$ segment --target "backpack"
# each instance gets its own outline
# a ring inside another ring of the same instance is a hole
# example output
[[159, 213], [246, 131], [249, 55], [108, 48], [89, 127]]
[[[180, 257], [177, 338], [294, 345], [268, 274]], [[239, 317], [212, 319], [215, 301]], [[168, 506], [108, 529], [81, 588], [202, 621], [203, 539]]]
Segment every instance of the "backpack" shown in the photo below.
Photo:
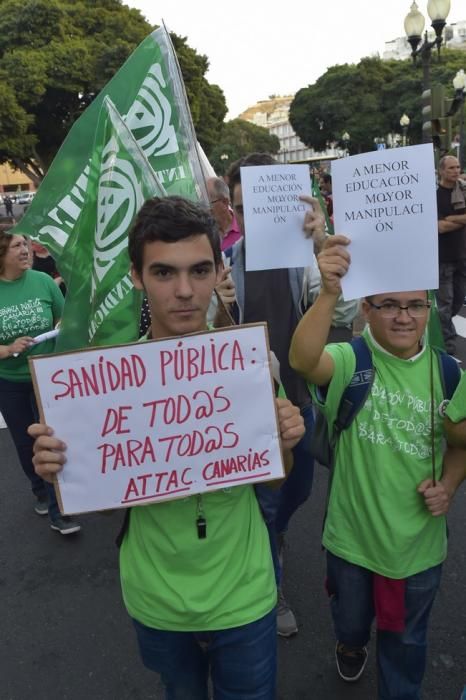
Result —
[[[360, 336], [352, 339], [351, 344], [356, 360], [355, 370], [350, 382], [342, 395], [333, 427], [331, 439], [330, 437], [328, 422], [323, 413], [316, 406], [316, 416], [310, 449], [315, 459], [321, 464], [329, 469], [333, 467], [336, 444], [341, 433], [349, 427], [365, 403], [371, 389], [375, 374], [371, 352], [364, 338]], [[457, 363], [452, 357], [439, 349], [433, 348], [437, 357], [444, 398], [450, 400], [460, 380], [461, 372]]]

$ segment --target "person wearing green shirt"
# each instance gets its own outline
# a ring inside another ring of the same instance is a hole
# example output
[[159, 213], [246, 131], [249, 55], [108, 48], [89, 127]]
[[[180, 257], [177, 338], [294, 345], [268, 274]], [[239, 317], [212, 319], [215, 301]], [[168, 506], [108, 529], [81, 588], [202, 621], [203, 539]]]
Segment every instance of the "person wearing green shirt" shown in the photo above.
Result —
[[[351, 424], [338, 438], [322, 542], [327, 552], [327, 584], [337, 641], [335, 652], [338, 673], [346, 681], [357, 681], [364, 670], [372, 621], [377, 617], [378, 700], [418, 700], [426, 662], [426, 634], [429, 615], [440, 580], [442, 563], [446, 557], [447, 545], [445, 514], [459, 481], [455, 461], [447, 454], [442, 468], [443, 421], [439, 409], [444, 401], [437, 360], [423, 341], [430, 306], [426, 290], [377, 294], [363, 300], [362, 307], [367, 323], [363, 336], [371, 352], [374, 369], [374, 380], [368, 397]], [[341, 278], [349, 268], [348, 238], [338, 235], [328, 238], [318, 259], [322, 280], [320, 295], [298, 325], [291, 344], [290, 359], [292, 366], [308, 380], [315, 398], [332, 431], [342, 394], [355, 373], [355, 356], [350, 344], [343, 343], [325, 346], [334, 308], [341, 290]], [[435, 416], [431, 415], [431, 397], [435, 404]], [[434, 451], [432, 455], [432, 428]]]
[[80, 531], [79, 523], [61, 516], [53, 488], [35, 473], [32, 461], [32, 440], [27, 432], [28, 426], [36, 419], [37, 413], [32, 382], [28, 364], [28, 356], [54, 351], [54, 338], [40, 343], [33, 342], [35, 337], [51, 330], [61, 318], [64, 301], [63, 296], [55, 283], [48, 275], [30, 269], [30, 257], [27, 241], [23, 235], [12, 235], [5, 231], [0, 231], [0, 410], [9, 429], [23, 470], [30, 482], [35, 499], [34, 511], [40, 515], [49, 515], [50, 527], [64, 536]]
[[[120, 552], [120, 569], [123, 598], [129, 614], [133, 619], [144, 664], [161, 675], [168, 699], [207, 700], [210, 669], [215, 699], [274, 700], [276, 668], [276, 606], [277, 592], [267, 529], [252, 484], [171, 501], [131, 508], [123, 534]], [[129, 236], [129, 249], [134, 285], [146, 293], [151, 311], [149, 338], [173, 337], [207, 330], [207, 311], [214, 288], [220, 278], [223, 267], [216, 224], [207, 209], [179, 197], [149, 199], [139, 212]], [[38, 473], [48, 479], [60, 469], [65, 460], [64, 446], [46, 426], [33, 425], [29, 431], [36, 439], [34, 464]], [[292, 449], [305, 432], [299, 409], [286, 399], [277, 398], [277, 412], [285, 463], [291, 467]], [[254, 421], [254, 404], [245, 398], [244, 410]]]
[[463, 372], [460, 382], [453, 396], [446, 409], [445, 416], [445, 429], [449, 444], [459, 447], [466, 448], [466, 372]]

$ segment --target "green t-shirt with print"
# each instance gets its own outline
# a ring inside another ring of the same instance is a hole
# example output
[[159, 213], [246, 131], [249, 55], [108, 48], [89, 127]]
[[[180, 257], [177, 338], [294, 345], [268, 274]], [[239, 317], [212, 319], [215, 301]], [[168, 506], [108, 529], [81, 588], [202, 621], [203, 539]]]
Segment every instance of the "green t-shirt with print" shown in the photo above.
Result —
[[[372, 351], [375, 376], [370, 395], [349, 428], [341, 433], [335, 452], [335, 464], [326, 521], [323, 536], [323, 545], [336, 556], [390, 578], [399, 579], [407, 577], [441, 563], [445, 559], [447, 546], [445, 517], [431, 517], [417, 489], [418, 485], [432, 475], [430, 425], [430, 359], [428, 348], [409, 360], [403, 360], [388, 353], [375, 343], [366, 329], [364, 336]], [[335, 371], [324, 398], [318, 388], [311, 387], [314, 397], [328, 419], [329, 425], [333, 425], [343, 391], [349, 383], [355, 370], [355, 355], [349, 343], [326, 346], [335, 363]], [[441, 477], [442, 461], [442, 418], [438, 409], [444, 399], [436, 357], [434, 359], [435, 435], [435, 455], [437, 478]]]
[[198, 512], [198, 496], [193, 496], [183, 499], [132, 508], [129, 527], [120, 549], [120, 571], [123, 596], [126, 607], [131, 616], [148, 627], [176, 631], [202, 631], [226, 629], [246, 624], [261, 618], [275, 606], [277, 594], [268, 534], [252, 484], [201, 495], [202, 508], [207, 524], [207, 537], [199, 540], [196, 524]]
[[[59, 288], [49, 275], [35, 270], [27, 270], [19, 279], [12, 281], [0, 280], [0, 345], [10, 345], [17, 337], [28, 336], [33, 337], [53, 329], [55, 323], [61, 318], [64, 304], [64, 298]], [[28, 357], [32, 355], [45, 354], [53, 352], [55, 345], [55, 340], [51, 339], [33, 346], [16, 357], [11, 357], [0, 360], [0, 377], [12, 381], [23, 382], [30, 381], [30, 374], [28, 364]]]
[[466, 372], [462, 372], [460, 381], [451, 400], [447, 406], [445, 414], [452, 422], [456, 423], [466, 419]]

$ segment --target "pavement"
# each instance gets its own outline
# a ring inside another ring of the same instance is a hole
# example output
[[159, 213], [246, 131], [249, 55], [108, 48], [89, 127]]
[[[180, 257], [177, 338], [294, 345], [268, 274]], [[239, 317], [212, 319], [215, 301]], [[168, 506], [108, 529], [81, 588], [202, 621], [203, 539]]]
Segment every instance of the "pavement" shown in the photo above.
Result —
[[[49, 528], [47, 518], [36, 515], [26, 481], [20, 469], [8, 430], [0, 430], [0, 468], [0, 589], [1, 599], [0, 672], [0, 700], [162, 700], [163, 694], [158, 678], [142, 666], [137, 651], [133, 629], [122, 604], [119, 584], [117, 550], [114, 543], [124, 512], [81, 516], [81, 534], [63, 537]], [[361, 681], [353, 685], [344, 684], [337, 676], [333, 657], [334, 643], [327, 601], [323, 586], [325, 564], [320, 538], [326, 492], [327, 470], [317, 467], [312, 497], [296, 515], [291, 524], [285, 554], [284, 589], [298, 619], [299, 634], [288, 640], [279, 639], [279, 700], [376, 700], [374, 644], [370, 645], [370, 656], [366, 671]], [[466, 644], [466, 484], [458, 492], [449, 517], [449, 556], [444, 568], [443, 582], [434, 607], [430, 629], [430, 647], [424, 686], [424, 700], [459, 700], [460, 692], [466, 682], [465, 654]], [[458, 354], [466, 368], [466, 340], [460, 339]]]

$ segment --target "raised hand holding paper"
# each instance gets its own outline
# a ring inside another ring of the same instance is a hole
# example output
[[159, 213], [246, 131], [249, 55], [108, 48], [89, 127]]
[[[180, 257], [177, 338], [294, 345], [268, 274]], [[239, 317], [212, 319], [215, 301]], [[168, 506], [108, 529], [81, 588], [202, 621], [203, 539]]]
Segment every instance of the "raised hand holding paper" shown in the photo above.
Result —
[[438, 240], [435, 171], [432, 143], [417, 146], [389, 149], [345, 158], [334, 162], [332, 168], [335, 231], [351, 238], [351, 267], [342, 280], [342, 289], [345, 300], [379, 293], [438, 288]]
[[300, 195], [311, 195], [311, 183], [308, 165], [266, 165], [241, 168], [241, 179], [246, 237], [246, 270], [258, 270], [284, 268], [305, 267], [313, 265], [313, 241], [305, 237], [303, 230], [304, 215], [309, 206], [299, 199]]

